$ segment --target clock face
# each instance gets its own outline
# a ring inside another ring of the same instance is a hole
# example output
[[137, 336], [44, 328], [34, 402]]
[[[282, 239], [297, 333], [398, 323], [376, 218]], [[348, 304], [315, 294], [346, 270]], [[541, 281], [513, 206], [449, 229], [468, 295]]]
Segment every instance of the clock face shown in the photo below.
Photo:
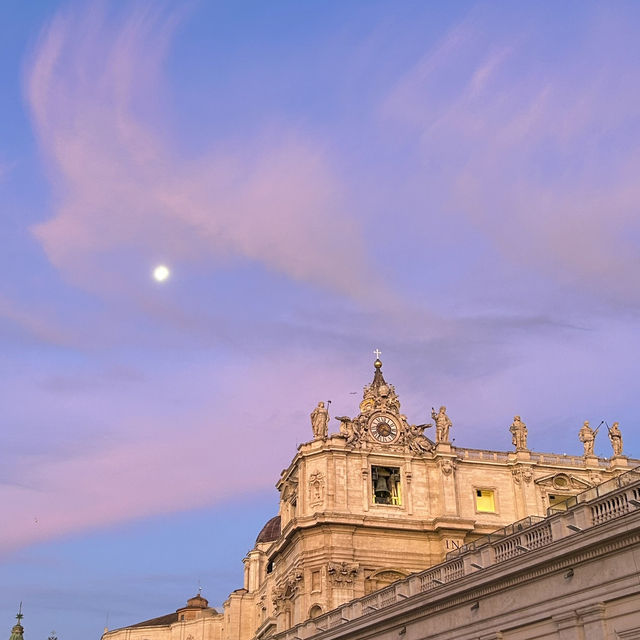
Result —
[[382, 415], [378, 415], [372, 419], [369, 427], [372, 435], [377, 441], [385, 443], [393, 442], [398, 434], [398, 429], [396, 423], [389, 417]]

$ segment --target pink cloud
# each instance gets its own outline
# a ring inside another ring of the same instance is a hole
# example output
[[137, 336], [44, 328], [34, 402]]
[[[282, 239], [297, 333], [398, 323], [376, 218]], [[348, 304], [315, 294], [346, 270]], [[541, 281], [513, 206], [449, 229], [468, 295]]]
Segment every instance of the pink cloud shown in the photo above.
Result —
[[382, 105], [381, 116], [418, 132], [425, 165], [424, 184], [430, 195], [442, 194], [450, 215], [459, 215], [472, 224], [513, 264], [524, 265], [564, 286], [571, 285], [613, 302], [640, 304], [637, 282], [640, 275], [636, 241], [639, 236], [640, 181], [636, 178], [640, 159], [636, 121], [640, 102], [640, 74], [629, 51], [638, 51], [636, 36], [622, 18], [599, 8], [583, 25], [579, 45], [556, 52], [554, 63], [535, 59], [543, 44], [542, 35], [519, 23], [509, 30], [501, 22], [499, 36], [489, 23], [490, 15], [476, 13], [443, 38], [443, 43], [429, 52], [401, 77]]
[[77, 341], [73, 331], [67, 324], [59, 322], [53, 317], [49, 310], [45, 313], [44, 309], [28, 309], [23, 305], [0, 294], [0, 318], [4, 318], [38, 340], [44, 342], [59, 345], [68, 345]]
[[166, 260], [218, 262], [239, 257], [260, 263], [297, 281], [313, 283], [353, 297], [363, 297], [374, 289], [358, 224], [347, 212], [342, 186], [332, 170], [323, 146], [302, 130], [276, 130], [262, 139], [211, 148], [203, 157], [188, 157], [171, 144], [171, 122], [163, 115], [162, 62], [177, 20], [149, 10], [133, 12], [118, 21], [109, 20], [94, 8], [79, 18], [58, 16], [44, 33], [37, 46], [26, 78], [27, 94], [37, 134], [55, 188], [56, 202], [54, 217], [33, 227], [34, 236], [41, 242], [50, 260], [72, 281], [92, 290], [118, 290], [124, 288], [122, 274], [109, 274], [104, 259], [128, 252], [151, 260], [157, 255]]
[[[7, 506], [11, 527], [4, 527], [0, 535], [0, 552], [33, 543], [137, 518], [212, 505], [239, 493], [273, 487], [282, 468], [295, 453], [296, 444], [312, 439], [309, 414], [319, 399], [336, 398], [341, 410], [356, 411], [357, 400], [343, 392], [353, 382], [344, 361], [329, 376], [323, 367], [308, 367], [313, 354], [298, 353], [294, 356], [281, 354], [276, 367], [272, 358], [253, 360], [216, 369], [211, 365], [193, 365], [186, 371], [166, 371], [151, 380], [158, 395], [169, 397], [176, 389], [186, 389], [201, 401], [191, 408], [167, 414], [167, 404], [131, 403], [122, 415], [111, 412], [109, 435], [95, 431], [74, 437], [84, 443], [80, 450], [42, 454], [29, 453], [11, 461], [20, 472], [10, 474], [20, 481], [0, 485], [0, 502]], [[89, 399], [96, 411], [119, 396], [110, 396], [112, 385], [108, 385], [102, 395], [95, 390]]]

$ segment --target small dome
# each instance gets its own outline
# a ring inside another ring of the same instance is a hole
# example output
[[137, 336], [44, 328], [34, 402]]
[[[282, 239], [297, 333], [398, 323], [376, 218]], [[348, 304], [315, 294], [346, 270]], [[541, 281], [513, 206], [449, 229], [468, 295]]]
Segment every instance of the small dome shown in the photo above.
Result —
[[269, 519], [260, 532], [256, 540], [256, 544], [261, 543], [265, 543], [275, 541], [280, 536], [281, 528], [281, 519], [279, 515]]
[[187, 608], [200, 608], [204, 609], [208, 607], [208, 601], [199, 594], [192, 598], [187, 601]]

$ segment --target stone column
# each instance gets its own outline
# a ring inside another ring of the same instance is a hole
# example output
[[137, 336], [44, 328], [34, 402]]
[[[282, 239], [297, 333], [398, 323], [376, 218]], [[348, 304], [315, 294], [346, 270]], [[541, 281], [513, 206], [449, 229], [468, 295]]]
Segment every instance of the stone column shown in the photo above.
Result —
[[455, 467], [455, 456], [436, 455], [437, 466], [440, 474], [443, 501], [444, 501], [442, 513], [445, 515], [458, 515], [458, 506]]
[[367, 455], [363, 453], [362, 458], [362, 465], [361, 469], [362, 477], [363, 506], [363, 511], [368, 512], [369, 508], [370, 478], [370, 473], [368, 459]]
[[333, 464], [333, 471], [335, 478], [335, 491], [334, 506], [349, 508], [350, 505], [348, 488], [349, 482], [346, 453], [342, 452], [334, 452], [331, 457]]
[[325, 501], [326, 509], [331, 510], [334, 508], [337, 502], [336, 494], [337, 490], [336, 483], [336, 478], [335, 459], [333, 455], [325, 458], [325, 464], [318, 468], [318, 470], [323, 471], [325, 475]]
[[412, 496], [411, 485], [413, 477], [413, 472], [412, 468], [411, 459], [409, 456], [405, 456], [405, 460], [404, 471], [406, 483], [405, 492], [406, 495], [403, 496], [403, 500], [406, 507], [407, 512], [408, 516], [413, 514], [413, 500]]
[[[514, 485], [514, 489], [516, 512], [517, 519], [521, 519], [532, 513], [536, 513], [538, 509], [537, 497], [533, 480], [533, 472], [529, 464], [516, 464], [512, 469], [512, 477]], [[530, 454], [527, 452], [518, 452], [518, 454], [523, 453]]]
[[611, 637], [608, 633], [605, 615], [606, 613], [606, 608], [604, 603], [598, 603], [576, 610], [581, 618], [584, 630], [584, 636], [590, 640], [607, 640]]

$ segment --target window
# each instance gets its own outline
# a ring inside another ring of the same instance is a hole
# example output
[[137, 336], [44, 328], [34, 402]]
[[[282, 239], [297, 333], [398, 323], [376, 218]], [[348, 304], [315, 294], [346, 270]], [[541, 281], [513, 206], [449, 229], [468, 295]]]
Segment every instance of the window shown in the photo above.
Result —
[[314, 604], [311, 608], [309, 612], [309, 618], [313, 619], [318, 617], [323, 614], [322, 613], [322, 609], [320, 605]]
[[371, 470], [373, 503], [378, 504], [394, 505], [398, 506], [401, 505], [400, 469], [395, 467], [372, 466]]
[[[552, 507], [559, 505], [563, 503], [567, 500], [572, 497], [571, 495], [561, 494], [549, 494], [549, 506]], [[565, 510], [567, 505], [564, 505]]]
[[495, 495], [493, 490], [483, 489], [477, 489], [475, 498], [476, 504], [476, 511], [481, 512], [495, 512]]

